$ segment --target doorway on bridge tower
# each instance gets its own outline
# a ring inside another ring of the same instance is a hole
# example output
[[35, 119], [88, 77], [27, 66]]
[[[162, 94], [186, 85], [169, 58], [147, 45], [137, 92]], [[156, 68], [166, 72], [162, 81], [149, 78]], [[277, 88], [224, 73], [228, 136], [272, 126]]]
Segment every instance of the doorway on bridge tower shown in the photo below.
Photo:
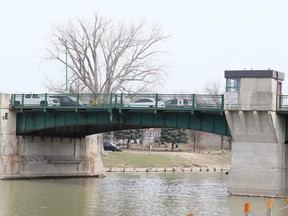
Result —
[[285, 126], [286, 120], [285, 115], [280, 115], [279, 108], [279, 104], [281, 104], [282, 86], [284, 79], [284, 73], [273, 70], [225, 70], [226, 86], [226, 91], [224, 95], [224, 106], [226, 119], [233, 139], [232, 146], [232, 154], [231, 169], [229, 174], [228, 187], [229, 194], [242, 195], [265, 196], [279, 197], [288, 195], [288, 185], [285, 183], [288, 179], [288, 165], [285, 159], [288, 152], [287, 144], [285, 146]]

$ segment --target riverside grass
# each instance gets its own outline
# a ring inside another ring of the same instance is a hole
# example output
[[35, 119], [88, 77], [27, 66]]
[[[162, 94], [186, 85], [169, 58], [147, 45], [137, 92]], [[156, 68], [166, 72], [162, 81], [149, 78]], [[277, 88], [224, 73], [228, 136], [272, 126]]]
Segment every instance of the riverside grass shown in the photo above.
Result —
[[150, 151], [152, 152], [144, 151], [124, 151], [122, 152], [105, 152], [108, 154], [106, 156], [102, 155], [102, 161], [105, 168], [150, 168], [173, 167], [202, 167], [230, 167], [231, 163], [231, 155], [229, 151], [224, 153], [220, 152], [216, 153], [207, 153], [169, 152], [164, 152]]
[[171, 167], [178, 166], [185, 167], [194, 166], [192, 165], [190, 160], [177, 156], [172, 156], [168, 154], [159, 154], [143, 152], [144, 153], [134, 152], [108, 152], [108, 156], [102, 156], [102, 159], [104, 167], [108, 167], [129, 168], [134, 168], [157, 167]]

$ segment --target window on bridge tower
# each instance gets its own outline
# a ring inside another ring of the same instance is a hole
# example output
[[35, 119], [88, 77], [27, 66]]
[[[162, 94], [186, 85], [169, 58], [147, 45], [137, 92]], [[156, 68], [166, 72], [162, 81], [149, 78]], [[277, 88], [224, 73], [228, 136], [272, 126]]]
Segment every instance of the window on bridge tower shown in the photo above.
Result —
[[226, 82], [226, 92], [239, 92], [240, 90], [240, 78], [229, 78], [231, 79], [227, 79]]
[[8, 120], [8, 113], [5, 113], [4, 117], [3, 115], [3, 120]]

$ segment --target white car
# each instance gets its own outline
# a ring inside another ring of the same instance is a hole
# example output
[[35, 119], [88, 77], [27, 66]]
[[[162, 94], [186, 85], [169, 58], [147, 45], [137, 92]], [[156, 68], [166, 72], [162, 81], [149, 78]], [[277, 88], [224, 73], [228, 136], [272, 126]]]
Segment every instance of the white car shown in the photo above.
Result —
[[[153, 98], [140, 98], [142, 99], [138, 99], [134, 102], [129, 104], [129, 106], [134, 107], [156, 107], [156, 100]], [[165, 103], [162, 101], [158, 100], [157, 103], [157, 107], [165, 107]]]
[[34, 94], [25, 94], [23, 95], [17, 95], [16, 94], [14, 103], [18, 105], [22, 105], [22, 100], [24, 106], [45, 106], [43, 105], [54, 106], [60, 106], [60, 102], [59, 99], [50, 97], [47, 97], [47, 100], [45, 105], [45, 97], [44, 95]]

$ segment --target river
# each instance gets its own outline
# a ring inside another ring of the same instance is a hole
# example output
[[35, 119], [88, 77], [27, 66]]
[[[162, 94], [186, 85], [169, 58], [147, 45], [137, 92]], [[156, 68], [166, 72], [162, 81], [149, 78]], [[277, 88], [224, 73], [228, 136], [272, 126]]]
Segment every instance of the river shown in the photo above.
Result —
[[[206, 172], [144, 173], [136, 172], [134, 173], [107, 173], [106, 178], [73, 178], [14, 180], [4, 180], [0, 181], [0, 216], [117, 216], [181, 216], [185, 216], [189, 213], [193, 213], [196, 216], [211, 216], [215, 215], [228, 216], [243, 216], [243, 207], [245, 202], [250, 202], [251, 206], [251, 212], [260, 215], [266, 215], [258, 213], [265, 211], [268, 198], [249, 197], [237, 196], [230, 196], [227, 192], [227, 186], [228, 176], [223, 172]], [[273, 199], [273, 216], [279, 216], [288, 215], [280, 208], [285, 206], [285, 199]]]

